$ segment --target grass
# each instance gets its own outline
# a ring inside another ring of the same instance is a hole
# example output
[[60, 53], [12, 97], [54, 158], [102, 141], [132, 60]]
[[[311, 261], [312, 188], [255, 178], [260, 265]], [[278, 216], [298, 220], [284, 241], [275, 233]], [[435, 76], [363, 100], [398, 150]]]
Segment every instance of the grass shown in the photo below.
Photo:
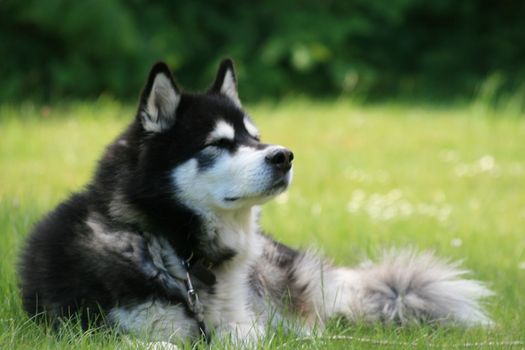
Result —
[[[377, 341], [388, 341], [381, 348], [406, 348], [405, 342], [413, 343], [414, 348], [457, 346], [475, 342], [525, 341], [525, 162], [525, 119], [507, 111], [490, 109], [479, 103], [461, 106], [441, 107], [386, 104], [366, 107], [345, 102], [313, 103], [294, 100], [275, 105], [258, 105], [248, 109], [260, 127], [264, 140], [289, 146], [296, 154], [294, 183], [289, 192], [266, 206], [262, 220], [265, 229], [281, 240], [294, 246], [319, 248], [338, 263], [352, 265], [384, 248], [408, 246], [436, 251], [440, 256], [463, 260], [473, 277], [487, 282], [496, 294], [488, 302], [488, 308], [497, 325], [492, 330], [426, 326], [405, 328], [345, 324], [336, 320], [328, 326], [327, 336], [348, 335], [355, 339], [323, 341], [317, 340], [295, 343], [294, 336], [276, 333], [260, 346], [266, 348], [351, 348], [364, 349], [378, 347]], [[82, 332], [76, 324], [68, 324], [57, 334], [28, 320], [22, 309], [16, 285], [15, 265], [19, 249], [32, 225], [47, 211], [88, 181], [103, 148], [123, 127], [134, 114], [134, 107], [122, 106], [104, 98], [95, 102], [74, 104], [53, 108], [38, 108], [30, 104], [0, 107], [0, 349], [69, 348], [93, 349], [136, 348], [111, 331]], [[489, 348], [505, 348], [511, 345], [499, 344]]]

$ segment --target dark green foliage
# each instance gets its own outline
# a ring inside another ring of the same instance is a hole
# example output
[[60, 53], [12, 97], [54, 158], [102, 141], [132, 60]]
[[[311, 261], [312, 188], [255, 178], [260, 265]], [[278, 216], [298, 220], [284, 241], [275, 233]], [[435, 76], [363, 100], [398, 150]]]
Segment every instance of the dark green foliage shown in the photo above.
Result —
[[242, 97], [252, 100], [295, 93], [325, 96], [352, 93], [362, 96], [393, 96], [406, 93], [413, 96], [446, 97], [469, 96], [489, 75], [498, 74], [502, 89], [518, 89], [525, 76], [525, 21], [521, 18], [525, 12], [525, 2], [518, 0], [399, 0], [381, 1], [359, 0], [294, 1], [278, 0], [236, 2], [221, 1], [68, 0], [0, 0], [0, 51], [2, 62], [0, 66], [0, 100], [9, 101], [33, 98], [48, 100], [59, 98], [93, 97], [106, 93], [122, 98], [135, 98], [151, 64], [157, 60], [165, 60], [174, 69], [177, 79], [185, 85], [194, 88], [202, 88], [210, 81], [219, 59], [224, 56], [232, 56], [238, 65]]

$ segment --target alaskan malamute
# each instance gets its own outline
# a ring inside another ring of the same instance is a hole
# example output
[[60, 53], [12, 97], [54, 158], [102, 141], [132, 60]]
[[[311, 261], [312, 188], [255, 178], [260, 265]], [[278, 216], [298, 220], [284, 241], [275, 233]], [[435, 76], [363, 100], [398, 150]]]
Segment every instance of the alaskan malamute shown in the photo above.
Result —
[[153, 66], [141, 95], [137, 114], [125, 131], [106, 149], [93, 179], [85, 188], [62, 203], [35, 227], [22, 254], [19, 270], [24, 307], [30, 315], [41, 315], [53, 321], [77, 315], [86, 327], [93, 322], [102, 322], [147, 339], [173, 342], [203, 339], [210, 341], [232, 336], [240, 341], [259, 339], [273, 324], [297, 325], [306, 332], [333, 317], [343, 317], [354, 322], [390, 322], [402, 324], [427, 322], [472, 325], [491, 323], [479, 301], [491, 293], [480, 282], [462, 278], [465, 272], [456, 265], [439, 261], [430, 254], [415, 254], [407, 251], [386, 254], [382, 262], [353, 268], [334, 266], [312, 253], [298, 251], [276, 241], [258, 227], [259, 206], [286, 190], [292, 179], [293, 152], [282, 146], [263, 143], [254, 122], [243, 109], [238, 93], [232, 60], [226, 59], [220, 65], [215, 81], [205, 93], [186, 94], [175, 83], [169, 68], [163, 62]]

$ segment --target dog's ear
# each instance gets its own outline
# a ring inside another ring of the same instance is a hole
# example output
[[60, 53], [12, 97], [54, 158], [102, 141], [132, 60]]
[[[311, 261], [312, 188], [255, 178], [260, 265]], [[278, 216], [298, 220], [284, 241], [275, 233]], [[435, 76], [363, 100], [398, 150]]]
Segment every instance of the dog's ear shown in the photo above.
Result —
[[172, 126], [175, 121], [177, 108], [180, 102], [181, 95], [174, 81], [171, 73], [167, 65], [163, 62], [159, 62], [154, 65], [151, 70], [147, 81], [140, 98], [139, 116], [144, 130], [151, 132], [161, 132]]
[[234, 68], [233, 61], [229, 58], [227, 58], [222, 61], [220, 65], [214, 82], [208, 91], [212, 93], [218, 93], [223, 95], [227, 97], [234, 103], [239, 107], [241, 107], [241, 103], [238, 95], [237, 88], [237, 83]]

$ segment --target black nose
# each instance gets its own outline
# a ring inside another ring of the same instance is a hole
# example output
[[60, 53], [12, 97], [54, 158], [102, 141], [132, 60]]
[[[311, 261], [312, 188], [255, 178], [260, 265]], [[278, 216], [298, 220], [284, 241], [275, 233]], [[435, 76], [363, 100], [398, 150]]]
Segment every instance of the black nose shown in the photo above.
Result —
[[288, 171], [291, 167], [291, 163], [294, 157], [293, 152], [287, 149], [283, 148], [279, 148], [270, 152], [270, 153], [266, 155], [266, 161], [278, 169], [284, 171]]

